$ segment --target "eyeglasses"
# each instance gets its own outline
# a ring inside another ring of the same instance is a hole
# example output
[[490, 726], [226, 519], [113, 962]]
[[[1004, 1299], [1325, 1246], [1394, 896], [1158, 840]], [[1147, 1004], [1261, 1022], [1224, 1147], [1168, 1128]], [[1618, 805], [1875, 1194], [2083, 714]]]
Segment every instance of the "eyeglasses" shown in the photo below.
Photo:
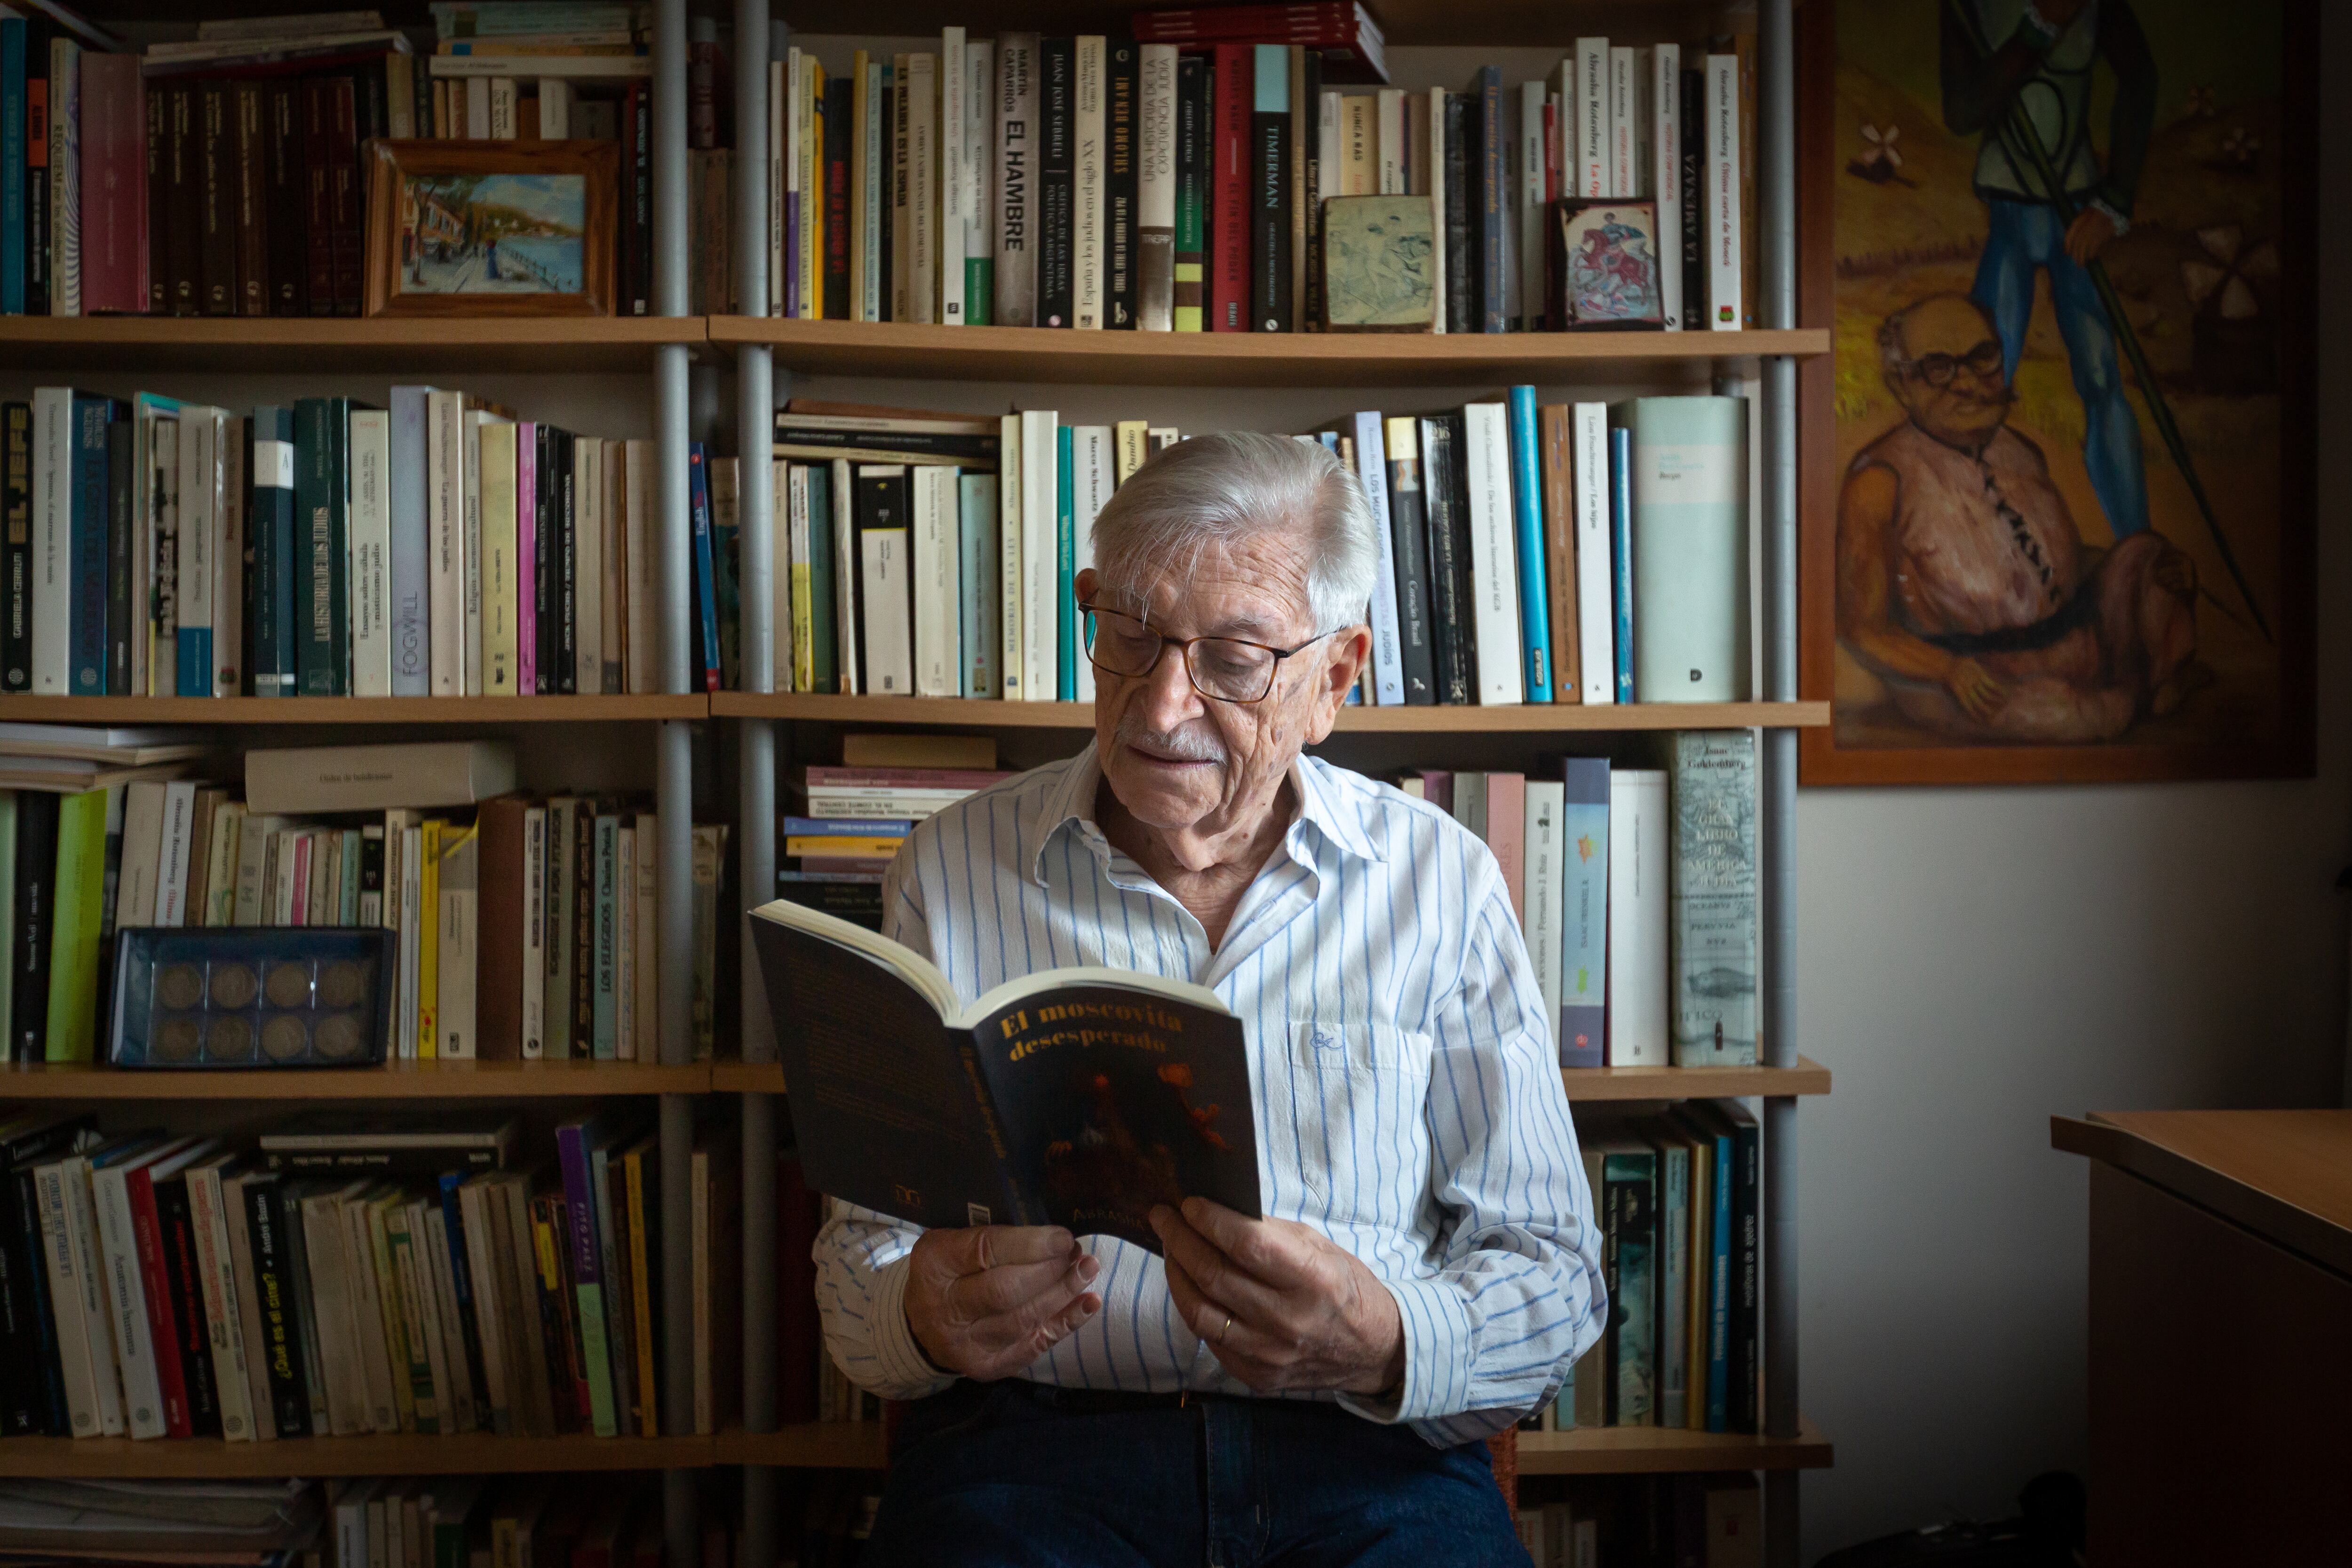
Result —
[[2003, 353], [1997, 340], [1987, 339], [1963, 355], [1957, 356], [1941, 353], [1930, 353], [1917, 359], [1899, 362], [1897, 368], [1906, 374], [1916, 374], [1932, 387], [1940, 389], [1948, 386], [1959, 370], [1964, 368], [1973, 374], [1987, 375], [2000, 372], [2004, 365]]
[[1333, 634], [1327, 632], [1286, 649], [1244, 639], [1222, 637], [1181, 638], [1164, 636], [1134, 616], [1081, 603], [1087, 658], [1097, 669], [1125, 679], [1140, 679], [1152, 674], [1169, 647], [1181, 648], [1188, 679], [1202, 698], [1247, 706], [1263, 700], [1271, 691], [1280, 662]]

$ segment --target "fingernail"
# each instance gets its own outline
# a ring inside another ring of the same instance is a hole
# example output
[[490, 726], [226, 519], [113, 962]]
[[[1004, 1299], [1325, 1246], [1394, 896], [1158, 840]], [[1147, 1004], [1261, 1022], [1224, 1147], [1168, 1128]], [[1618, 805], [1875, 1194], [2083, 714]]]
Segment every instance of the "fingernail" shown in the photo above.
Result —
[[1091, 1282], [1099, 1272], [1099, 1261], [1089, 1255], [1081, 1258], [1077, 1266], [1077, 1270], [1082, 1282]]
[[1150, 1224], [1158, 1231], [1164, 1231], [1170, 1220], [1173, 1218], [1173, 1212], [1166, 1205], [1156, 1205], [1150, 1209], [1147, 1217]]
[[1066, 1248], [1074, 1245], [1075, 1239], [1071, 1233], [1055, 1226], [1052, 1234], [1054, 1238], [1053, 1245], [1060, 1248]]

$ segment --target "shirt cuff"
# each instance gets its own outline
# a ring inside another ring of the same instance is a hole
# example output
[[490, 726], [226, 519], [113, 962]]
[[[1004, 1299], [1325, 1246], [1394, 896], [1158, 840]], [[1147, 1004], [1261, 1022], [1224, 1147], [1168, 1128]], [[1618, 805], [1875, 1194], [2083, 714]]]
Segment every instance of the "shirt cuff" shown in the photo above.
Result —
[[902, 1257], [877, 1271], [871, 1300], [870, 1346], [889, 1398], [916, 1399], [941, 1391], [956, 1381], [954, 1374], [940, 1372], [922, 1352], [906, 1315], [904, 1297], [912, 1258]]
[[1404, 1373], [1401, 1384], [1383, 1398], [1339, 1393], [1337, 1403], [1351, 1413], [1374, 1423], [1387, 1425], [1428, 1419], [1455, 1413], [1465, 1407], [1472, 1326], [1459, 1289], [1447, 1279], [1381, 1280], [1398, 1303], [1404, 1350]]
[[2101, 212], [2108, 217], [2114, 228], [2115, 237], [2119, 238], [2128, 232], [2131, 226], [2130, 219], [2118, 205], [2104, 196], [2094, 195], [2088, 202], [2089, 206]]

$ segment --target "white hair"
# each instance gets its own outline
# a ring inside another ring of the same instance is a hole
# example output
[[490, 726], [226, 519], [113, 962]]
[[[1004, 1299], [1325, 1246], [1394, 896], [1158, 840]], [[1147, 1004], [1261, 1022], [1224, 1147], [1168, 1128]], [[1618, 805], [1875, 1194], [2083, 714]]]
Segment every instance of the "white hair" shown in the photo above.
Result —
[[1373, 515], [1358, 483], [1326, 447], [1290, 437], [1252, 432], [1227, 432], [1189, 438], [1156, 455], [1121, 486], [1094, 521], [1092, 534], [1097, 566], [1142, 591], [1163, 576], [1190, 577], [1203, 550], [1276, 530], [1299, 535], [1305, 553], [1307, 606], [1317, 633], [1327, 633], [1361, 621], [1375, 583], [1378, 547]]

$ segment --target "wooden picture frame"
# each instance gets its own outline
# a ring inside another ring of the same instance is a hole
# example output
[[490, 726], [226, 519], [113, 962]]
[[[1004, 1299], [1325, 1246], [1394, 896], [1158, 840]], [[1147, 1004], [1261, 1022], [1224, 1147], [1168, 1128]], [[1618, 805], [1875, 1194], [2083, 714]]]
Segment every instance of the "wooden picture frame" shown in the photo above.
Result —
[[[2137, 424], [2148, 529], [2192, 560], [2194, 656], [2212, 662], [2160, 712], [2152, 695], [2117, 735], [2051, 741], [1930, 731], [1916, 694], [1942, 702], [1931, 679], [1903, 694], [1855, 652], [1851, 632], [1869, 616], [1841, 605], [1841, 517], [1853, 465], [1868, 461], [1906, 417], [1876, 327], [1903, 303], [1933, 292], [1975, 299], [1992, 208], [1975, 188], [1981, 134], [1950, 132], [1935, 89], [1940, 30], [1979, 12], [1973, 0], [1811, 0], [1799, 8], [1800, 322], [1832, 331], [1833, 351], [1800, 367], [1800, 691], [1832, 704], [1832, 725], [1801, 732], [1801, 781], [1808, 784], [2055, 783], [2310, 776], [2315, 764], [2315, 203], [2317, 6], [2314, 0], [2268, 0], [2255, 19], [2180, 0], [2133, 0], [2157, 66], [2153, 130], [2127, 251], [2104, 250], [2136, 334], [2115, 370]], [[2042, 483], [2070, 497], [2085, 577], [2133, 531], [2115, 528], [2082, 445], [2089, 423], [2045, 268], [2033, 273], [2031, 322], [2000, 382], [2013, 423], [2047, 456]], [[2259, 285], [2273, 378], [2231, 409], [2193, 339], [2211, 304], [2180, 281], [2234, 234], [2244, 247], [2273, 245], [2277, 270]], [[1841, 58], [1841, 15], [1861, 20], [1852, 44], [1879, 26], [1906, 28], [1897, 65], [1919, 79], [1904, 84]], [[1849, 584], [1883, 581], [1890, 621], [1930, 590], [1901, 572], [1889, 543], [1885, 575], [1848, 564]], [[2175, 428], [2165, 429], [2130, 362], [2134, 347], [2147, 356]], [[2111, 97], [2101, 96], [2086, 117], [2104, 168]], [[1937, 205], [1896, 206], [1936, 180], [1958, 192]], [[2172, 448], [2177, 436], [2211, 502], [2210, 521]], [[2208, 239], [2200, 205], [2233, 216]], [[2217, 29], [2211, 48], [2182, 47], [2198, 25]], [[2256, 163], [2210, 174], [2250, 148]], [[2275, 181], [2267, 206], [2252, 181]], [[2250, 604], [2270, 632], [2259, 638]]]
[[366, 144], [369, 166], [365, 314], [430, 318], [614, 315], [619, 145], [612, 142], [373, 140]]

